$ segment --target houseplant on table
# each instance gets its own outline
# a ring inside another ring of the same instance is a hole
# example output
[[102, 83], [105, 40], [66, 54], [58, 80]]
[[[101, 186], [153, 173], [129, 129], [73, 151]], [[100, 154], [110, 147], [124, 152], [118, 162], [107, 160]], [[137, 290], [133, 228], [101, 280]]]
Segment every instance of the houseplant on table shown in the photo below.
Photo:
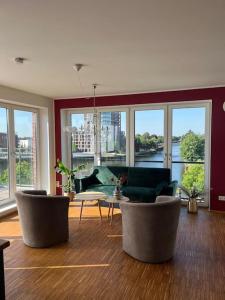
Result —
[[188, 198], [188, 203], [187, 207], [188, 213], [196, 213], [198, 212], [198, 208], [197, 199], [198, 198], [203, 195], [202, 191], [200, 191], [194, 186], [190, 189], [185, 188], [184, 186], [180, 186], [181, 190], [185, 193]]
[[59, 159], [57, 159], [57, 163], [55, 167], [56, 172], [62, 175], [66, 176], [67, 180], [65, 184], [61, 186], [63, 188], [64, 192], [64, 196], [68, 196], [70, 199], [71, 202], [74, 198], [75, 193], [73, 190], [73, 180], [75, 179], [76, 173], [84, 169], [86, 167], [83, 164], [78, 166], [74, 169], [70, 169], [64, 165], [62, 161]]

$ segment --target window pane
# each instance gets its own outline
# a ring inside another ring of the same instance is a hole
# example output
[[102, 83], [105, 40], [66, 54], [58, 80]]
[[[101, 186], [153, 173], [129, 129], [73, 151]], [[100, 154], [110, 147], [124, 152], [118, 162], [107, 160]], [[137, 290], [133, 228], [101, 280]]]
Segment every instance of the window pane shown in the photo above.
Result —
[[205, 176], [204, 171], [205, 149], [205, 107], [199, 107], [197, 108], [177, 108], [172, 110], [172, 176], [174, 180], [178, 180], [179, 183], [188, 189], [191, 189], [194, 185], [200, 190], [204, 191], [204, 184]]
[[8, 142], [7, 115], [7, 109], [3, 108], [0, 108], [0, 201], [4, 200], [9, 198], [9, 169], [8, 150]]
[[101, 165], [126, 165], [126, 112], [101, 112], [100, 124], [101, 132], [100, 131], [101, 138], [100, 136], [101, 152]]
[[36, 113], [25, 111], [18, 110], [14, 110], [15, 137], [16, 155], [16, 188], [17, 190], [25, 188], [33, 189], [36, 185], [37, 181], [37, 157], [36, 134], [36, 128], [37, 118]]
[[163, 167], [164, 155], [164, 110], [163, 109], [159, 110], [153, 110], [135, 111], [135, 166], [146, 167]]
[[94, 147], [95, 149], [94, 143], [93, 120], [93, 113], [88, 113], [86, 114], [71, 114], [72, 136], [72, 140], [71, 144], [72, 146], [71, 152], [72, 156], [72, 169], [81, 164], [86, 164], [85, 172], [89, 173], [93, 169], [94, 163]]

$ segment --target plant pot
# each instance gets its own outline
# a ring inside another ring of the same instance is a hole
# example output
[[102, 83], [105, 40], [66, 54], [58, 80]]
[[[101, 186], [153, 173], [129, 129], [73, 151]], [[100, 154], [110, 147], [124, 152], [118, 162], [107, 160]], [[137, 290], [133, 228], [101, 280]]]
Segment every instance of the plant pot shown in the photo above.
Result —
[[73, 201], [74, 200], [75, 192], [71, 191], [73, 192], [64, 192], [64, 196], [69, 197], [70, 201]]
[[187, 209], [189, 214], [190, 213], [197, 214], [198, 210], [198, 206], [196, 198], [191, 198], [188, 200], [188, 204]]

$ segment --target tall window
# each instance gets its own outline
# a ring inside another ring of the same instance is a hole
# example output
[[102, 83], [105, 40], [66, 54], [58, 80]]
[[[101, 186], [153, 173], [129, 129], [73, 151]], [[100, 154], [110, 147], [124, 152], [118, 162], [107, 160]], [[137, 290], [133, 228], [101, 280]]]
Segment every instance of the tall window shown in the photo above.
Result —
[[100, 135], [100, 148], [101, 165], [126, 165], [126, 112], [119, 112], [113, 111], [115, 112], [101, 112], [100, 123], [101, 132]]
[[1, 108], [0, 106], [0, 201], [4, 200], [9, 198], [9, 151], [8, 144], [8, 112], [6, 108]]
[[21, 189], [32, 189], [37, 188], [38, 182], [38, 169], [37, 156], [38, 152], [37, 133], [37, 111], [15, 108], [11, 105], [0, 105], [0, 205], [4, 204], [7, 201], [14, 198], [14, 191]]
[[153, 109], [150, 110], [135, 111], [135, 157], [134, 161], [136, 166], [141, 167], [163, 167], [164, 163], [164, 109]]
[[172, 177], [189, 190], [192, 186], [196, 186], [200, 190], [204, 191], [205, 181], [205, 141], [206, 137], [205, 132], [205, 125], [206, 121], [205, 119], [206, 111], [206, 107], [201, 107], [191, 108], [188, 107], [184, 108], [172, 108], [172, 121], [172, 138], [171, 149]]
[[74, 168], [78, 165], [85, 164], [87, 169], [92, 169], [94, 165], [95, 142], [94, 137], [93, 126], [92, 128], [93, 120], [93, 113], [71, 113], [71, 124], [72, 128], [71, 141], [71, 155], [72, 167]]
[[34, 188], [36, 184], [37, 180], [37, 143], [36, 145], [37, 134], [36, 132], [37, 128], [36, 124], [37, 122], [37, 117], [36, 113], [32, 112], [25, 111], [19, 110], [14, 110], [15, 141], [16, 159], [16, 189], [30, 188]]

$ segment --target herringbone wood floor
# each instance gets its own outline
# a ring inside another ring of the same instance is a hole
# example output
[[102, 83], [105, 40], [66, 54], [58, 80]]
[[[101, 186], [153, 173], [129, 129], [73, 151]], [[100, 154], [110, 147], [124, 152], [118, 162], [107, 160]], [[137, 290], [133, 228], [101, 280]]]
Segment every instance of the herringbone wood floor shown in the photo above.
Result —
[[118, 209], [112, 227], [106, 220], [107, 209], [102, 208], [105, 217], [102, 223], [98, 220], [98, 207], [89, 207], [84, 210], [84, 214], [87, 218], [78, 224], [79, 207], [75, 203], [71, 203], [70, 210], [70, 239], [68, 243], [47, 249], [32, 249], [23, 244], [17, 215], [1, 220], [0, 227], [0, 237], [10, 239], [12, 244], [5, 252], [5, 263], [6, 291], [7, 299], [15, 300], [19, 299], [23, 300], [30, 299], [40, 300], [51, 299], [135, 299], [153, 299], [157, 300], [178, 299], [212, 299], [219, 300], [225, 299], [225, 214], [211, 213], [201, 208], [198, 215], [188, 215], [185, 208], [182, 208], [174, 259], [167, 263], [155, 265], [142, 263], [130, 257], [122, 251], [121, 222], [121, 216]]

